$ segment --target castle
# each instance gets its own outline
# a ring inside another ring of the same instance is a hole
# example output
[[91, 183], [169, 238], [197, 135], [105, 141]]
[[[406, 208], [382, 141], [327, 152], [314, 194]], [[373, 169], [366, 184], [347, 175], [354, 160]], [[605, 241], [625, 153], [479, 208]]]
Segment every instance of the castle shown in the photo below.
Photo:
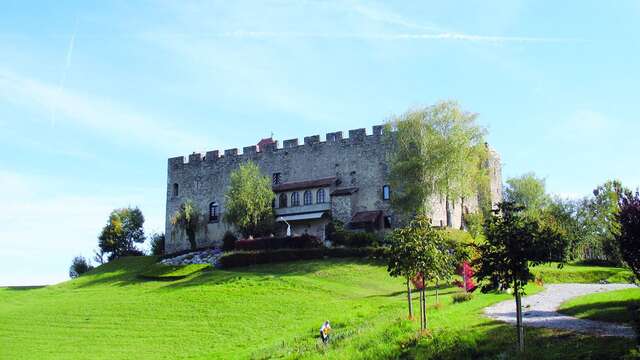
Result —
[[[171, 217], [186, 199], [191, 199], [206, 216], [207, 224], [195, 235], [198, 247], [216, 244], [231, 227], [221, 219], [225, 208], [224, 195], [229, 183], [230, 173], [242, 163], [252, 161], [257, 164], [263, 173], [271, 177], [273, 191], [277, 195], [273, 205], [276, 215], [276, 220], [285, 230], [288, 226], [293, 234], [309, 233], [324, 239], [325, 227], [331, 219], [340, 220], [350, 228], [378, 231], [394, 227], [399, 221], [389, 202], [392, 191], [387, 181], [389, 169], [388, 160], [390, 145], [383, 140], [383, 126], [374, 126], [371, 134], [367, 134], [365, 129], [348, 130], [348, 138], [343, 138], [343, 132], [326, 133], [325, 141], [321, 141], [319, 135], [305, 137], [301, 145], [297, 139], [284, 140], [282, 148], [273, 139], [264, 139], [256, 145], [244, 147], [241, 155], [237, 149], [226, 150], [221, 154], [217, 151], [190, 154], [186, 163], [183, 156], [170, 158], [168, 164], [166, 214], [166, 235], [165, 252], [170, 253], [189, 248], [185, 233], [172, 230]], [[491, 200], [494, 204], [502, 199], [501, 160], [495, 151], [490, 151], [489, 167], [491, 178]], [[463, 214], [477, 210], [478, 202], [477, 198], [453, 202], [453, 227], [460, 228]], [[434, 225], [446, 225], [446, 211], [444, 199], [434, 198], [432, 202], [432, 220]]]

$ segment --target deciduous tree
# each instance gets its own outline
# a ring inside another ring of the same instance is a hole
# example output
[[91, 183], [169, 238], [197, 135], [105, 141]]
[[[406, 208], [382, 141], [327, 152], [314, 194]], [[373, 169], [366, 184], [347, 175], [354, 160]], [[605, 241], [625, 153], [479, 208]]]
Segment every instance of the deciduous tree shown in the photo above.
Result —
[[225, 194], [225, 207], [224, 218], [225, 222], [232, 224], [246, 237], [251, 235], [258, 236], [267, 234], [272, 231], [274, 218], [273, 214], [272, 203], [275, 196], [271, 187], [271, 179], [267, 176], [261, 173], [259, 168], [254, 162], [247, 162], [231, 173], [230, 178], [230, 184]]
[[82, 256], [76, 256], [72, 261], [72, 263], [69, 269], [69, 274], [70, 278], [76, 278], [81, 275], [93, 269], [93, 266], [89, 262], [89, 261]]
[[393, 149], [390, 155], [390, 182], [394, 190], [392, 194], [392, 204], [395, 209], [411, 219], [415, 214], [428, 214], [431, 200], [436, 196], [442, 196], [446, 202], [447, 227], [452, 227], [452, 203], [478, 193], [480, 187], [488, 187], [489, 182], [488, 173], [485, 165], [488, 155], [484, 140], [485, 131], [476, 121], [477, 115], [462, 110], [456, 101], [443, 101], [431, 106], [410, 111], [392, 120], [387, 126], [387, 130], [396, 130], [391, 136], [391, 131], [386, 132]]
[[122, 256], [135, 255], [142, 255], [142, 252], [136, 248], [135, 244], [139, 244], [144, 242], [145, 238], [143, 226], [145, 220], [141, 211], [137, 208], [131, 208], [130, 207], [113, 210], [109, 217], [108, 221], [98, 238], [99, 242], [98, 244], [101, 252], [108, 255], [108, 259], [111, 260]]
[[620, 194], [619, 204], [620, 210], [616, 217], [620, 226], [619, 231], [616, 237], [622, 257], [626, 263], [632, 270], [639, 281], [640, 279], [640, 195], [637, 190], [635, 194], [629, 191]]
[[195, 250], [197, 248], [196, 237], [197, 230], [203, 225], [204, 220], [202, 214], [192, 200], [188, 199], [181, 204], [179, 209], [174, 214], [171, 219], [171, 222], [173, 227], [173, 231], [184, 230], [187, 236], [187, 240], [189, 241], [191, 250]]
[[486, 241], [478, 245], [479, 257], [476, 261], [477, 268], [476, 277], [480, 282], [484, 281], [482, 288], [483, 292], [513, 288], [516, 301], [518, 337], [518, 349], [524, 351], [524, 334], [522, 324], [522, 315], [521, 296], [524, 292], [525, 285], [534, 278], [529, 267], [553, 261], [558, 261], [562, 265], [566, 258], [566, 238], [554, 231], [553, 227], [541, 226], [538, 220], [524, 214], [523, 207], [510, 202], [504, 202], [499, 204], [493, 215], [486, 221], [485, 228]]

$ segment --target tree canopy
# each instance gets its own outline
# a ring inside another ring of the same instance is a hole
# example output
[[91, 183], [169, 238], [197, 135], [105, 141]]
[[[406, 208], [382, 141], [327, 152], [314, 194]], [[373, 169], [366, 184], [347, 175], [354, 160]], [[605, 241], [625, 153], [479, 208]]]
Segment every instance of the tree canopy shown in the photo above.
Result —
[[202, 213], [190, 198], [181, 204], [179, 209], [174, 214], [171, 219], [174, 231], [180, 229], [186, 232], [188, 242], [189, 240], [191, 250], [195, 250], [197, 248], [196, 237], [197, 230], [204, 222]]
[[143, 253], [136, 248], [135, 244], [139, 244], [144, 242], [145, 238], [143, 226], [145, 220], [141, 211], [137, 208], [131, 208], [130, 207], [113, 210], [106, 224], [98, 238], [99, 242], [98, 245], [103, 254], [108, 254], [108, 259], [111, 260], [122, 256], [133, 255], [140, 255]]
[[392, 206], [410, 218], [416, 214], [429, 214], [431, 201], [436, 195], [445, 198], [447, 203], [447, 226], [452, 225], [451, 203], [477, 193], [482, 186], [487, 187], [489, 182], [488, 172], [485, 165], [488, 155], [484, 139], [485, 129], [476, 123], [477, 115], [462, 110], [456, 101], [442, 101], [434, 105], [410, 111], [390, 121], [387, 127], [395, 130], [393, 141], [388, 134], [393, 149], [390, 155], [390, 182], [394, 189], [392, 196]]
[[551, 197], [547, 194], [546, 189], [545, 179], [536, 177], [535, 173], [531, 172], [518, 177], [511, 178], [506, 181], [507, 185], [505, 189], [505, 201], [511, 202], [524, 207], [524, 211], [529, 214], [535, 215], [539, 215], [543, 209], [547, 207], [551, 202]]
[[76, 278], [81, 275], [93, 269], [93, 266], [89, 262], [89, 261], [82, 256], [77, 256], [73, 258], [72, 263], [69, 269], [69, 278]]
[[248, 236], [252, 235], [257, 236], [266, 234], [272, 231], [274, 218], [272, 205], [275, 195], [272, 190], [270, 177], [262, 174], [258, 166], [252, 162], [247, 162], [231, 173], [230, 178], [230, 184], [225, 195], [225, 207], [224, 218], [225, 222], [234, 225], [244, 236]]
[[620, 194], [620, 211], [616, 216], [620, 226], [619, 231], [616, 236], [621, 255], [624, 260], [634, 273], [637, 279], [640, 280], [640, 195], [637, 190], [635, 194], [629, 191]]

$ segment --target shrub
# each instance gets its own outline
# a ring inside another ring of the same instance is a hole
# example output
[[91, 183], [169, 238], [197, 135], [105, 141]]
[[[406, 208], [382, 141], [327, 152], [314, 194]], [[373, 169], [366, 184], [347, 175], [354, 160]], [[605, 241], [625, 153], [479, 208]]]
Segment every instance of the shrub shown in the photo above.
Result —
[[325, 237], [331, 241], [334, 246], [346, 246], [348, 232], [344, 229], [344, 225], [341, 221], [337, 220], [333, 220], [325, 227]]
[[364, 232], [347, 232], [347, 238], [346, 245], [351, 247], [358, 248], [371, 246], [378, 241], [378, 237], [374, 233]]
[[465, 214], [464, 217], [464, 221], [467, 227], [469, 234], [475, 239], [476, 239], [483, 234], [483, 230], [484, 218], [482, 212], [478, 211], [477, 212]]
[[305, 234], [301, 236], [289, 237], [264, 237], [252, 239], [245, 239], [236, 241], [235, 245], [235, 249], [244, 251], [263, 250], [292, 249], [303, 249], [318, 248], [322, 246], [322, 242], [315, 236]]
[[223, 242], [222, 249], [224, 251], [231, 251], [234, 249], [236, 244], [237, 238], [231, 231], [226, 231], [223, 237], [222, 242]]
[[458, 293], [453, 295], [452, 297], [453, 303], [460, 303], [468, 301], [472, 299], [473, 297], [473, 293], [467, 292], [469, 293], [463, 293], [465, 292], [461, 293]]
[[313, 248], [309, 249], [282, 249], [271, 251], [242, 251], [227, 253], [222, 256], [219, 260], [219, 266], [226, 269], [231, 268], [248, 266], [260, 264], [286, 262], [301, 260], [321, 259], [326, 257], [341, 258], [364, 258], [379, 259], [384, 256], [385, 248], [361, 248], [357, 249], [351, 248]]
[[165, 239], [165, 235], [162, 233], [155, 233], [150, 236], [151, 254], [152, 255], [160, 256], [164, 255]]
[[72, 263], [69, 269], [69, 274], [70, 278], [76, 278], [81, 275], [89, 271], [93, 268], [87, 260], [82, 256], [77, 256], [73, 258]]

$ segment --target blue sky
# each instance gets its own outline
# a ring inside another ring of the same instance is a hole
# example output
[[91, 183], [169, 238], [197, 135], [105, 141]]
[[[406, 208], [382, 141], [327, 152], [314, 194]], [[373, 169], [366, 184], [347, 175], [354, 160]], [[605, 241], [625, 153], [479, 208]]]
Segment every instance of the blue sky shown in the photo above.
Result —
[[620, 178], [628, 187], [640, 186], [640, 167], [637, 160], [640, 120], [637, 115], [640, 54], [640, 1], [469, 1], [460, 6], [441, 1], [391, 2], [338, 1], [160, 1], [156, 2], [4, 1], [0, 13], [0, 267], [0, 285], [52, 283], [65, 279], [72, 256], [91, 254], [97, 243], [96, 237], [113, 207], [139, 206], [147, 218], [146, 231], [163, 231], [167, 158], [192, 152], [248, 146], [273, 133], [278, 140], [371, 126], [418, 105], [431, 104], [441, 99], [457, 99], [465, 109], [479, 113], [479, 121], [489, 129], [489, 142], [502, 154], [505, 178], [532, 171], [546, 178], [550, 192], [575, 197], [587, 195], [594, 186], [610, 178]]

